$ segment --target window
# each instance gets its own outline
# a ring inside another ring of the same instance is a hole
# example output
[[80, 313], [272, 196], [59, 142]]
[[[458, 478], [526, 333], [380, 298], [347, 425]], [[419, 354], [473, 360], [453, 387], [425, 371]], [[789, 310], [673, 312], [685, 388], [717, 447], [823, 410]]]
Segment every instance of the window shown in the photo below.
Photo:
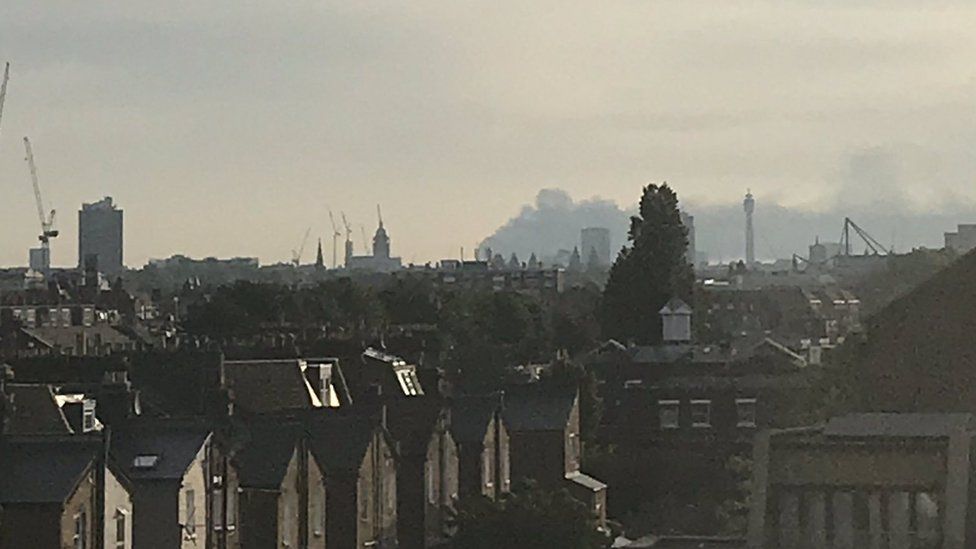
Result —
[[62, 326], [66, 327], [71, 326], [72, 322], [71, 321], [71, 310], [64, 307], [61, 311], [61, 322]]
[[659, 421], [661, 429], [677, 429], [680, 425], [680, 401], [676, 400], [658, 400]]
[[96, 429], [95, 408], [96, 404], [94, 400], [88, 399], [83, 400], [83, 432], [90, 432]]
[[369, 508], [370, 504], [369, 499], [369, 486], [366, 478], [360, 477], [358, 484], [359, 517], [361, 521], [366, 521], [369, 517]]
[[755, 428], [757, 425], [757, 417], [756, 408], [757, 402], [755, 398], [742, 398], [736, 400], [737, 426], [744, 428]]
[[699, 400], [691, 400], [691, 413], [692, 427], [699, 428], [707, 428], [711, 427], [710, 417], [711, 407], [711, 401], [706, 399]]
[[570, 433], [569, 438], [569, 442], [571, 455], [569, 456], [573, 463], [577, 464], [577, 468], [579, 463], [581, 454], [581, 443], [580, 438], [578, 433]]
[[485, 486], [489, 488], [493, 487], [493, 472], [490, 448], [486, 448], [482, 457], [482, 477]]
[[428, 460], [425, 469], [427, 500], [429, 504], [436, 504], [437, 500], [435, 472], [433, 464]]
[[224, 510], [222, 494], [222, 490], [218, 488], [211, 491], [211, 518], [214, 530], [219, 531], [223, 530], [225, 523]]
[[[159, 463], [159, 455], [151, 454], [144, 454], [142, 455], [137, 455], [133, 460], [133, 467], [137, 469], [152, 469]], [[187, 492], [192, 494], [192, 491]]]
[[117, 509], [115, 515], [115, 545], [116, 549], [126, 549], [126, 511], [122, 509]]
[[232, 531], [236, 529], [237, 514], [237, 490], [233, 488], [228, 488], [226, 491], [226, 528], [228, 531]]
[[313, 536], [320, 537], [323, 535], [325, 527], [325, 506], [324, 487], [321, 483], [317, 483], [313, 488], [312, 494], [310, 496], [310, 509], [309, 511]]
[[74, 516], [75, 526], [75, 530], [73, 538], [73, 545], [74, 549], [87, 549], [87, 517], [85, 509], [83, 507], [78, 514]]
[[187, 489], [184, 494], [185, 504], [184, 538], [184, 539], [191, 540], [196, 538], [196, 531], [195, 510], [196, 506], [195, 493], [193, 489]]
[[396, 483], [395, 466], [393, 462], [392, 456], [387, 456], [385, 460], [386, 465], [384, 477], [384, 497], [386, 505], [386, 510], [387, 516], [394, 516], [396, 509]]

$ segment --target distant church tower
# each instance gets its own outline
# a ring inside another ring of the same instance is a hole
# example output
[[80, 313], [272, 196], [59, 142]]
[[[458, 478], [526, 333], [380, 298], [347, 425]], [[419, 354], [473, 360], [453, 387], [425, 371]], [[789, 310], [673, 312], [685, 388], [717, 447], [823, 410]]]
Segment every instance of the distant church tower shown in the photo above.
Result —
[[378, 219], [379, 225], [373, 239], [373, 257], [379, 257], [388, 259], [391, 257], [390, 244], [390, 239], [384, 227], [380, 207], [381, 206], [377, 205]]
[[745, 262], [748, 267], [752, 267], [755, 263], [755, 252], [753, 216], [755, 209], [755, 201], [751, 191], [748, 191], [743, 204], [746, 217], [746, 255]]

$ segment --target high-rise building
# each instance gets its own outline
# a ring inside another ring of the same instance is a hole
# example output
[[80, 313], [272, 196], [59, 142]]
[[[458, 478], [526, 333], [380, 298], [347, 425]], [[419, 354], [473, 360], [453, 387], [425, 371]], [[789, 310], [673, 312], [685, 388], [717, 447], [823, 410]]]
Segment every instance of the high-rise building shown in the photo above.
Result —
[[47, 273], [50, 269], [51, 262], [50, 259], [50, 248], [40, 247], [29, 249], [29, 268], [34, 271], [43, 273]]
[[591, 227], [581, 229], [581, 248], [578, 253], [583, 260], [588, 262], [594, 252], [599, 266], [609, 266], [611, 263], [611, 256], [610, 233], [609, 229], [598, 227]]
[[109, 275], [119, 274], [124, 268], [123, 263], [123, 211], [115, 206], [111, 197], [107, 197], [95, 203], [84, 203], [79, 213], [79, 268], [85, 268], [96, 264], [98, 272]]
[[743, 204], [746, 217], [746, 257], [745, 262], [747, 266], [753, 266], [755, 262], [754, 231], [753, 216], [755, 209], [755, 201], [751, 191], [748, 191]]

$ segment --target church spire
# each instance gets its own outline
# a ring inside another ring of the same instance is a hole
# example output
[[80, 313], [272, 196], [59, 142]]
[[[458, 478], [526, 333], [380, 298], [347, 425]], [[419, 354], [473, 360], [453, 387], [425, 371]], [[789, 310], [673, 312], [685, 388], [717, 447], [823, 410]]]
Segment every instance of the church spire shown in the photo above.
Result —
[[325, 266], [324, 261], [321, 238], [319, 238], [318, 241], [317, 253], [315, 267], [317, 269], [324, 269]]

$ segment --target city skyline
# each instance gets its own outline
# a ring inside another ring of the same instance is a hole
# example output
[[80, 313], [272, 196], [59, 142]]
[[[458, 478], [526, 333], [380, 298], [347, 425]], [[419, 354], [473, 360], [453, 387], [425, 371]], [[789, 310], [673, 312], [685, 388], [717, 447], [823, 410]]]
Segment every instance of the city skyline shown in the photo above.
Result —
[[647, 182], [669, 181], [687, 205], [735, 204], [750, 187], [765, 207], [777, 204], [806, 212], [833, 210], [848, 202], [912, 212], [951, 208], [973, 213], [971, 184], [976, 162], [969, 153], [976, 135], [973, 70], [964, 62], [976, 49], [968, 24], [976, 8], [963, 2], [939, 1], [930, 9], [898, 1], [883, 8], [867, 3], [746, 2], [700, 10], [683, 2], [612, 4], [565, 9], [563, 3], [503, 4], [485, 12], [457, 3], [399, 6], [333, 2], [240, 6], [231, 2], [171, 8], [140, 1], [109, 7], [12, 0], [0, 20], [0, 60], [13, 63], [0, 143], [0, 216], [7, 223], [0, 239], [0, 265], [24, 265], [38, 230], [20, 138], [31, 136], [46, 201], [61, 213], [53, 254], [54, 265], [75, 265], [76, 229], [69, 216], [81, 203], [111, 194], [127, 212], [126, 263], [134, 266], [179, 252], [194, 256], [257, 256], [266, 262], [287, 261], [307, 228], [329, 242], [328, 209], [346, 212], [356, 234], [376, 228], [374, 205], [383, 201], [395, 253], [407, 263], [433, 261], [474, 247], [512, 217], [543, 188], [560, 187], [579, 200], [600, 196], [629, 209]]

